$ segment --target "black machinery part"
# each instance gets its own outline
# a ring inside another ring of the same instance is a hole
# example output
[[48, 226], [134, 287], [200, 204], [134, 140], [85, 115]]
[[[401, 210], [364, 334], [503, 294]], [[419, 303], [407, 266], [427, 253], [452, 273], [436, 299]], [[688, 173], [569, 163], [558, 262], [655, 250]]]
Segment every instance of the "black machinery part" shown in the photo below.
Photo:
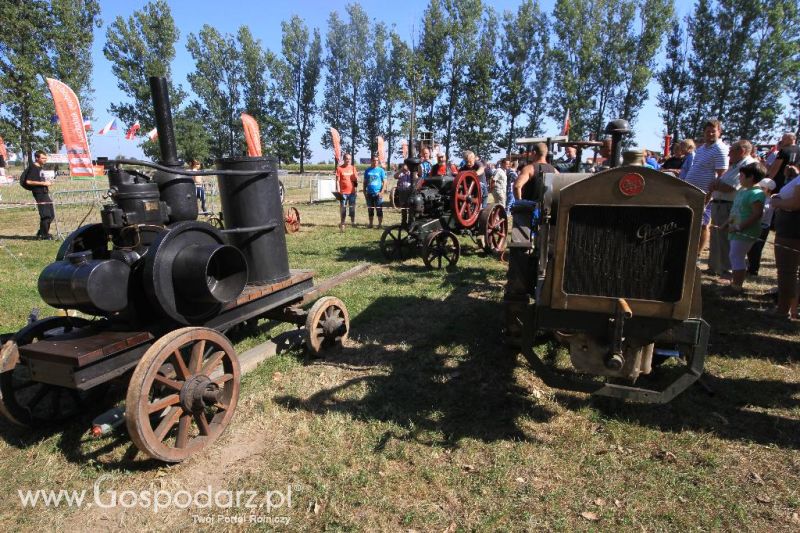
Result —
[[166, 316], [182, 324], [198, 324], [219, 313], [222, 304], [234, 299], [242, 292], [247, 280], [248, 264], [240, 251], [234, 247], [226, 244], [220, 231], [206, 223], [188, 221], [175, 224], [161, 232], [156, 238], [145, 257], [145, 264], [143, 274], [144, 287], [149, 301]]
[[131, 271], [129, 265], [116, 259], [93, 259], [91, 250], [67, 254], [66, 259], [49, 264], [41, 273], [38, 279], [38, 290], [41, 297], [47, 304], [60, 309], [76, 309], [89, 314], [100, 315], [121, 311], [128, 306], [128, 282]]
[[[234, 157], [217, 160], [216, 165], [218, 169], [242, 171], [240, 174], [227, 175], [219, 181], [219, 191], [223, 212], [225, 216], [225, 227], [231, 242], [244, 254], [249, 268], [248, 283], [275, 283], [289, 278], [290, 274], [285, 235], [282, 230], [284, 219], [283, 209], [280, 200], [276, 159], [269, 157]], [[252, 175], [252, 170], [259, 170], [260, 174]]]

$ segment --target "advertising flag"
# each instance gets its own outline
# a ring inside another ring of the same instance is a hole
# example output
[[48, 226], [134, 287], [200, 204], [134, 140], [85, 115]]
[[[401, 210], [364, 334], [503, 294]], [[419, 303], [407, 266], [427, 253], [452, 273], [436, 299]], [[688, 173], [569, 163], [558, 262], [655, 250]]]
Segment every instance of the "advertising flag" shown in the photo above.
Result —
[[331, 127], [330, 130], [331, 137], [334, 153], [334, 157], [337, 164], [341, 161], [341, 150], [340, 137], [339, 133], [335, 128]]
[[116, 119], [112, 119], [112, 121], [111, 121], [104, 126], [98, 133], [98, 135], [104, 135], [108, 133], [109, 131], [118, 129], [117, 121]]
[[148, 137], [150, 141], [155, 141], [158, 137], [158, 133], [157, 128], [153, 128], [150, 132], [147, 133], [147, 137]]
[[259, 157], [262, 155], [262, 151], [259, 127], [257, 121], [250, 114], [242, 113], [241, 115], [248, 152], [248, 156], [253, 157]]
[[85, 123], [77, 96], [67, 85], [55, 79], [47, 78], [47, 83], [54, 100], [56, 112], [58, 116], [69, 161], [70, 173], [74, 176], [92, 177], [94, 173], [85, 127]]
[[6, 145], [2, 136], [0, 136], [0, 156], [2, 156], [5, 161], [8, 161], [8, 156], [7, 149]]
[[568, 108], [565, 118], [563, 126], [560, 135], [564, 136], [568, 135], [571, 124], [570, 121], [570, 111]]
[[126, 140], [133, 140], [141, 127], [139, 121], [137, 120], [129, 129], [126, 134], [125, 137]]
[[382, 136], [377, 136], [377, 149], [378, 153], [379, 161], [382, 167], [386, 165], [385, 143]]

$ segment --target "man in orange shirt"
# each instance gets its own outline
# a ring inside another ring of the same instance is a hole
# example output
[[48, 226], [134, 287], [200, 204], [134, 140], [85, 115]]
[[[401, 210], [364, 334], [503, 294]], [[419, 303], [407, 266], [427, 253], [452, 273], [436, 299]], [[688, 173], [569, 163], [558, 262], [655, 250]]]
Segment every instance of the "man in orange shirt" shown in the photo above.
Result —
[[354, 227], [355, 210], [357, 181], [357, 171], [352, 162], [351, 154], [344, 154], [343, 158], [345, 162], [336, 169], [336, 191], [340, 200], [340, 231], [344, 231], [347, 206], [349, 206], [349, 214], [351, 223]]

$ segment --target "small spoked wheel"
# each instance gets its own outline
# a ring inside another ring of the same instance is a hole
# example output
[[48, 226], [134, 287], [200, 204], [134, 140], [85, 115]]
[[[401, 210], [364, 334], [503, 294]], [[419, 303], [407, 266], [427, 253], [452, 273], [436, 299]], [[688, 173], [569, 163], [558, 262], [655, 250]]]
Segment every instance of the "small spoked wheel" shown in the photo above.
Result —
[[229, 340], [223, 334], [208, 328], [189, 327], [176, 330], [161, 338], [149, 348], [138, 364], [130, 380], [126, 401], [126, 424], [131, 437], [136, 446], [152, 458], [167, 462], [180, 462], [214, 442], [220, 436], [232, 419], [239, 395], [240, 383], [240, 367], [234, 350]]
[[296, 233], [300, 228], [301, 223], [300, 214], [297, 208], [293, 207], [288, 207], [285, 213], [285, 218], [284, 225], [286, 233]]
[[444, 267], [450, 267], [456, 265], [460, 256], [460, 244], [457, 238], [452, 232], [446, 231], [434, 231], [426, 238], [423, 250], [423, 260], [426, 266], [430, 268], [440, 269]]
[[393, 225], [385, 229], [380, 240], [380, 247], [384, 258], [390, 261], [402, 261], [412, 256], [414, 252], [414, 239], [405, 226], [399, 225]]
[[481, 210], [479, 221], [480, 234], [482, 238], [484, 250], [489, 253], [501, 253], [505, 248], [508, 229], [508, 222], [505, 208], [499, 204], [498, 203]]
[[0, 414], [13, 423], [23, 426], [34, 427], [58, 423], [73, 417], [97, 405], [98, 400], [106, 390], [106, 386], [99, 386], [86, 392], [59, 386], [34, 381], [29, 368], [20, 362], [19, 347], [71, 331], [74, 328], [86, 326], [89, 322], [79, 318], [55, 316], [43, 319], [26, 326], [3, 345], [0, 351]]
[[349, 314], [344, 304], [340, 299], [328, 296], [317, 300], [309, 311], [306, 320], [306, 344], [310, 352], [315, 355], [319, 354], [323, 349], [341, 345], [349, 333]]

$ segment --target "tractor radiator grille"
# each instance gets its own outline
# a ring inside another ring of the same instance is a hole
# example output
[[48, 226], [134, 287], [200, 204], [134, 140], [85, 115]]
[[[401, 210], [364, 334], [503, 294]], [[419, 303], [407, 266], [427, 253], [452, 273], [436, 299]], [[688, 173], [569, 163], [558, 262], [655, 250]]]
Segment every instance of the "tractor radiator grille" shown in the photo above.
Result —
[[692, 218], [690, 209], [686, 207], [648, 207], [579, 205], [570, 208], [563, 289], [568, 294], [639, 299], [672, 302], [678, 301], [681, 297]]

